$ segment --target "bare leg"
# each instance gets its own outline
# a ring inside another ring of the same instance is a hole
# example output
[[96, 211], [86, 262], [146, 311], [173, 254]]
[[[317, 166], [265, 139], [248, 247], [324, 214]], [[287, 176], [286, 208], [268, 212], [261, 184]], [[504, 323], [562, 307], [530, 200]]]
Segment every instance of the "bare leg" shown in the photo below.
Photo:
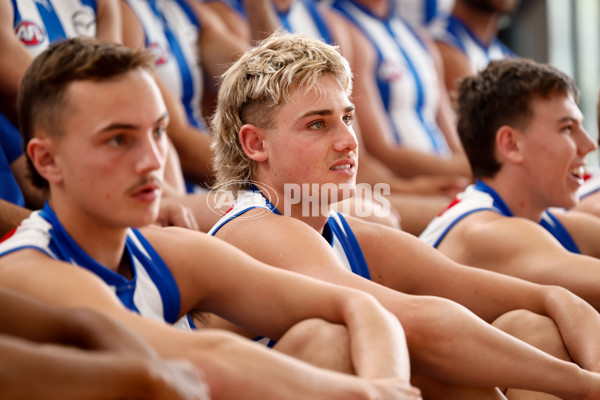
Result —
[[[508, 313], [498, 318], [492, 325], [562, 360], [571, 361], [563, 342], [559, 331], [555, 323], [550, 318], [536, 314], [523, 310], [517, 310]], [[520, 390], [509, 389], [506, 393], [507, 397], [512, 400], [519, 400], [523, 399], [532, 400], [545, 400], [558, 399], [557, 397], [542, 393]]]
[[480, 388], [453, 386], [434, 380], [428, 377], [413, 374], [411, 378], [411, 383], [420, 389], [424, 400], [498, 400], [507, 399], [498, 388]]
[[274, 347], [276, 350], [319, 367], [349, 374], [354, 374], [354, 371], [350, 354], [350, 343], [347, 331], [344, 326], [329, 323], [323, 320], [317, 319], [308, 319], [297, 324], [287, 331], [285, 335], [280, 339]]

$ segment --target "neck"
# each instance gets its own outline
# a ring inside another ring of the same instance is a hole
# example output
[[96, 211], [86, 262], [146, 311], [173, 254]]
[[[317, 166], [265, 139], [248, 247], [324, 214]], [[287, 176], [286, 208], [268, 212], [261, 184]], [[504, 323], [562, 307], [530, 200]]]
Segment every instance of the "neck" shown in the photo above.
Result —
[[461, 20], [476, 36], [484, 44], [489, 45], [497, 36], [499, 29], [499, 22], [502, 15], [498, 13], [488, 12], [476, 9], [467, 5], [463, 2], [457, 1], [453, 9], [452, 14]]
[[319, 195], [309, 199], [307, 196], [303, 196], [298, 193], [288, 193], [281, 187], [279, 187], [274, 183], [263, 180], [256, 180], [256, 182], [261, 182], [261, 185], [257, 185], [263, 194], [276, 208], [279, 214], [297, 219], [307, 224], [321, 234], [328, 219], [329, 209], [329, 203], [320, 208], [319, 203]]
[[495, 190], [506, 204], [514, 216], [524, 218], [536, 222], [540, 221], [543, 213], [547, 206], [532, 196], [529, 191], [522, 189], [526, 187], [526, 183], [513, 176], [509, 178], [505, 175], [499, 174], [492, 178], [485, 178], [480, 180]]
[[372, 13], [381, 18], [385, 18], [388, 17], [390, 4], [390, 0], [353, 0], [357, 3], [371, 11]]
[[63, 227], [75, 242], [80, 246], [83, 251], [96, 261], [105, 267], [119, 273], [124, 252], [127, 230], [127, 228], [119, 228], [98, 224], [98, 221], [89, 214], [80, 210], [74, 206], [70, 206], [68, 202], [63, 199], [55, 200], [51, 197], [49, 203]]

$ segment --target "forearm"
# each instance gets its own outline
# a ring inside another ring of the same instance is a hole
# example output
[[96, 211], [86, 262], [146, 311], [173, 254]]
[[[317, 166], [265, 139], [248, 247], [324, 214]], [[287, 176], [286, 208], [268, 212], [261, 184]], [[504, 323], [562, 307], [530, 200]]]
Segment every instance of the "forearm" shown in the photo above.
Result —
[[560, 332], [566, 347], [572, 359], [583, 368], [591, 371], [600, 372], [600, 342], [597, 340], [589, 340], [596, 337], [600, 331], [600, 315], [593, 307], [583, 300], [564, 289], [559, 287], [552, 287], [546, 291], [545, 302], [547, 315], [554, 320]]
[[272, 350], [266, 349], [249, 341], [221, 331], [206, 331], [199, 331], [191, 341], [182, 338], [177, 349], [172, 346], [169, 351], [182, 351], [199, 368], [204, 371], [213, 400], [239, 398], [251, 400], [276, 399], [357, 399], [369, 399], [367, 383], [351, 376], [316, 368]]
[[344, 318], [350, 335], [351, 355], [354, 368], [358, 376], [373, 379], [396, 377], [400, 377], [410, 381], [410, 365], [404, 332], [398, 320], [373, 299], [363, 296], [354, 296], [351, 301], [346, 302], [346, 306], [344, 310]]
[[74, 399], [149, 398], [148, 393], [152, 393], [155, 385], [146, 366], [135, 359], [118, 357], [104, 353], [86, 352], [69, 348], [50, 345], [40, 346], [9, 337], [0, 337], [0, 353], [2, 354], [0, 370], [0, 387], [2, 387], [3, 399], [20, 398], [43, 398], [47, 400], [57, 399], [64, 400]]
[[410, 351], [413, 372], [423, 374], [453, 384], [481, 387], [492, 387], [497, 386], [533, 390], [557, 395], [563, 398], [575, 398], [581, 389], [590, 383], [591, 376], [587, 375], [575, 364], [559, 360], [493, 327], [475, 316], [466, 309], [454, 303], [441, 299], [420, 297], [417, 302], [422, 304], [402, 305], [397, 313], [405, 328]]
[[265, 39], [270, 34], [276, 30], [279, 26], [279, 20], [276, 14], [272, 0], [244, 0], [243, 3], [248, 19], [248, 23], [250, 28], [251, 38], [253, 42]]

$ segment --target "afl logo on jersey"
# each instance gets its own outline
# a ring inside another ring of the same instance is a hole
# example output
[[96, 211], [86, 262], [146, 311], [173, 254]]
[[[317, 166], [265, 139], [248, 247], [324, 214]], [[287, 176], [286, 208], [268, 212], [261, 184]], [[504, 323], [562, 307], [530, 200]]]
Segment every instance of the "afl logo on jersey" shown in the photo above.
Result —
[[46, 36], [44, 30], [40, 26], [35, 23], [31, 21], [23, 20], [16, 26], [15, 30], [15, 34], [17, 38], [27, 46], [35, 46], [40, 44], [44, 42]]
[[95, 13], [91, 7], [87, 6], [75, 12], [71, 17], [73, 26], [75, 31], [78, 36], [83, 36], [94, 37], [96, 34], [96, 18]]
[[378, 70], [378, 75], [380, 79], [386, 82], [392, 82], [397, 81], [401, 79], [403, 75], [402, 63], [398, 61], [394, 60], [384, 60], [380, 66]]
[[159, 66], [164, 64], [168, 62], [169, 52], [167, 48], [159, 43], [153, 42], [148, 44], [148, 50], [154, 55], [155, 59], [155, 66]]

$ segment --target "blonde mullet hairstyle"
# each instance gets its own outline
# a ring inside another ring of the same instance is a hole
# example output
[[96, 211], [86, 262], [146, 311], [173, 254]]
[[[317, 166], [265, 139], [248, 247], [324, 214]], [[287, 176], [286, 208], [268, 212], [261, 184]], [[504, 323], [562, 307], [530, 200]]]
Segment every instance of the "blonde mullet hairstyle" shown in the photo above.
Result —
[[347, 60], [340, 55], [339, 48], [306, 36], [286, 33], [279, 30], [249, 50], [223, 74], [218, 94], [217, 109], [210, 123], [214, 136], [212, 147], [215, 153], [214, 168], [217, 179], [216, 186], [221, 190], [231, 190], [235, 192], [249, 187], [254, 173], [254, 162], [244, 152], [238, 136], [243, 124], [251, 124], [263, 129], [271, 128], [273, 114], [277, 107], [289, 100], [291, 94], [296, 88], [316, 89], [318, 79], [325, 74], [331, 74], [342, 86], [349, 96], [352, 89], [352, 74]]

